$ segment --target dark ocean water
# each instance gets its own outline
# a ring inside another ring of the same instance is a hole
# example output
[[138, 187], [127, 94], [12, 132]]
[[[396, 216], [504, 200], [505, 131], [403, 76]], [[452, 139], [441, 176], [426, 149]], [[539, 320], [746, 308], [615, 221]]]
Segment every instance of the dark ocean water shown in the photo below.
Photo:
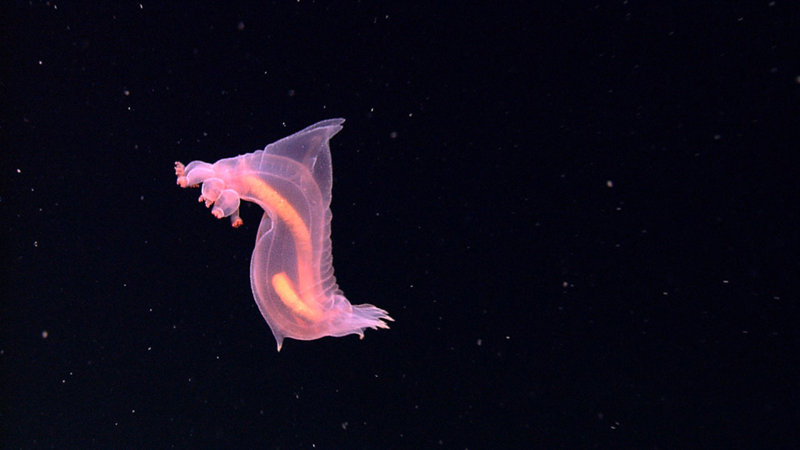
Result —
[[[118, 3], [106, 5], [7, 1], [0, 12], [2, 31], [0, 203], [3, 219], [2, 306], [0, 317], [0, 439], [4, 448], [613, 448], [799, 447], [800, 443], [800, 290], [798, 286], [798, 149], [800, 142], [800, 53], [793, 32], [800, 14], [792, 2], [638, 4], [634, 2], [503, 4], [268, 2], [255, 7], [248, 3]], [[331, 143], [333, 163], [332, 240], [337, 281], [351, 302], [378, 304], [396, 319], [389, 330], [367, 331], [365, 336], [286, 342], [280, 352], [251, 295], [248, 267], [262, 210], [243, 204], [241, 229], [215, 219], [187, 192], [174, 185], [173, 161], [215, 160], [253, 151], [320, 120], [337, 117], [348, 119]]]

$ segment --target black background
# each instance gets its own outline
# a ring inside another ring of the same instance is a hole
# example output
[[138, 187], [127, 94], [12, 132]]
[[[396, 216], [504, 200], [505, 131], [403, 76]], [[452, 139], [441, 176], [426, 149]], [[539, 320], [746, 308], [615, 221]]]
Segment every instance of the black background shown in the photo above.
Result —
[[[565, 447], [697, 448], [713, 444], [768, 447], [800, 445], [800, 401], [797, 207], [800, 79], [796, 4], [781, 2], [579, 2], [490, 3], [188, 2], [111, 2], [114, 6], [44, 2], [4, 2], [2, 16], [2, 273], [0, 430], [4, 447], [458, 448]], [[333, 210], [334, 265], [339, 283], [352, 303], [374, 303], [397, 319], [390, 330], [367, 331], [366, 337], [286, 342], [280, 353], [249, 292], [249, 260], [261, 211], [252, 204], [242, 208], [245, 225], [236, 231], [195, 202], [198, 192], [176, 188], [172, 162], [219, 159], [249, 152], [325, 118], [346, 117], [345, 129], [331, 140], [334, 169]]]

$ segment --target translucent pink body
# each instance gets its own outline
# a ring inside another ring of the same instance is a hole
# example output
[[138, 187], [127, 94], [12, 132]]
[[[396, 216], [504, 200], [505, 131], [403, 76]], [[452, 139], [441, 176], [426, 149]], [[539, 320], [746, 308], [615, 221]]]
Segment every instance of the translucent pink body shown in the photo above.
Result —
[[280, 351], [284, 338], [311, 340], [327, 336], [362, 335], [366, 328], [388, 328], [386, 321], [392, 321], [386, 311], [369, 304], [351, 305], [338, 287], [333, 272], [330, 233], [332, 172], [329, 139], [342, 129], [343, 119], [332, 119], [320, 122], [269, 145], [263, 150], [220, 160], [212, 164], [196, 160], [185, 166], [176, 161], [175, 170], [180, 187], [203, 185], [201, 199], [217, 218], [230, 217], [234, 228], [242, 224], [239, 214], [239, 200], [254, 202], [265, 210], [257, 234], [251, 261], [251, 286], [256, 303], [274, 335]]

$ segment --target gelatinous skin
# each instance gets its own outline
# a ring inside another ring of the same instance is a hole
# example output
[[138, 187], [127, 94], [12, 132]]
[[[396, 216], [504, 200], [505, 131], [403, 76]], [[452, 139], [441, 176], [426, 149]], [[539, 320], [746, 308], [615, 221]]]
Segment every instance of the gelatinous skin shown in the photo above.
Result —
[[202, 186], [200, 199], [216, 218], [230, 217], [233, 228], [243, 223], [239, 215], [240, 200], [254, 202], [265, 210], [257, 234], [251, 261], [251, 285], [255, 301], [273, 333], [280, 351], [284, 338], [312, 340], [327, 336], [362, 335], [366, 328], [388, 328], [387, 321], [393, 321], [386, 311], [369, 304], [351, 305], [338, 287], [333, 273], [330, 235], [332, 171], [329, 141], [342, 127], [343, 119], [331, 119], [317, 123], [254, 152], [220, 160], [212, 164], [196, 160], [185, 166], [179, 162], [174, 163], [177, 184], [184, 188]]

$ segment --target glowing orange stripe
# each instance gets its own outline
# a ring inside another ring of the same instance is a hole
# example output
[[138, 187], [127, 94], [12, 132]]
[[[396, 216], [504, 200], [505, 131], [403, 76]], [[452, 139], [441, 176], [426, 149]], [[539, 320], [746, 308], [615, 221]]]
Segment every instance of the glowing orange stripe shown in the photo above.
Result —
[[[312, 257], [312, 245], [309, 229], [294, 207], [281, 195], [274, 189], [262, 180], [253, 176], [247, 176], [242, 179], [248, 186], [252, 194], [266, 204], [277, 213], [280, 220], [287, 224], [294, 241], [297, 256], [298, 286], [299, 290], [311, 294], [306, 288], [313, 286], [313, 273], [311, 265]], [[273, 287], [287, 307], [309, 319], [319, 318], [321, 313], [313, 300], [305, 301], [298, 296], [286, 274], [282, 272], [274, 276], [271, 280]]]
[[286, 306], [290, 308], [295, 313], [311, 321], [318, 321], [321, 317], [321, 311], [317, 308], [310, 307], [300, 299], [296, 292], [293, 288], [290, 280], [284, 271], [272, 276], [272, 286]]

